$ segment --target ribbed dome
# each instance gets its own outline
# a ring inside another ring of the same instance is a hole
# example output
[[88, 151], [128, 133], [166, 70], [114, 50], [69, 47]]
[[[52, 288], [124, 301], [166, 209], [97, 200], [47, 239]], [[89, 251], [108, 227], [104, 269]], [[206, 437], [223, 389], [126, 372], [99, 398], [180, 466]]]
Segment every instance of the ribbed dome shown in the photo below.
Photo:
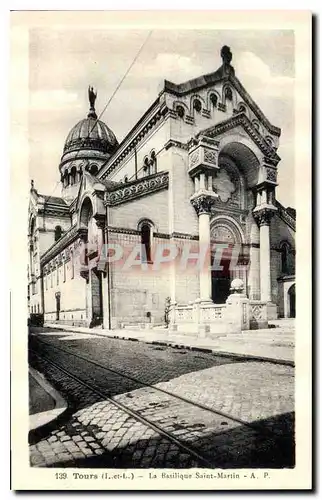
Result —
[[118, 145], [118, 142], [113, 132], [109, 129], [105, 123], [100, 120], [96, 120], [93, 116], [89, 116], [77, 123], [70, 131], [65, 142], [64, 153], [82, 149], [89, 149], [103, 152], [104, 153], [110, 153], [114, 152]]

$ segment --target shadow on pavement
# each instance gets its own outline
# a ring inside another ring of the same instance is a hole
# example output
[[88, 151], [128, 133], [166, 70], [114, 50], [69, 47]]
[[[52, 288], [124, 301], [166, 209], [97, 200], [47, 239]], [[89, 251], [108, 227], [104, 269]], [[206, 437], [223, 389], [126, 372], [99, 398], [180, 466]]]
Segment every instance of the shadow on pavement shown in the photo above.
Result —
[[[226, 432], [205, 435], [200, 439], [189, 441], [189, 445], [194, 447], [198, 451], [214, 463], [214, 468], [293, 468], [295, 464], [294, 412], [279, 415], [257, 422], [262, 429], [274, 431], [263, 434], [256, 433], [249, 426], [243, 425]], [[57, 461], [46, 467], [107, 468], [190, 468], [189, 459], [180, 462], [176, 452], [165, 452], [164, 447], [164, 437], [157, 437], [148, 440], [144, 439], [138, 440], [125, 447], [117, 447], [112, 451], [108, 451], [97, 445], [97, 449], [92, 451], [93, 456], [66, 461]], [[61, 428], [72, 438], [72, 434], [77, 432], [72, 420]], [[94, 425], [90, 425], [86, 427], [93, 436], [102, 430]], [[203, 467], [201, 464], [196, 467]]]

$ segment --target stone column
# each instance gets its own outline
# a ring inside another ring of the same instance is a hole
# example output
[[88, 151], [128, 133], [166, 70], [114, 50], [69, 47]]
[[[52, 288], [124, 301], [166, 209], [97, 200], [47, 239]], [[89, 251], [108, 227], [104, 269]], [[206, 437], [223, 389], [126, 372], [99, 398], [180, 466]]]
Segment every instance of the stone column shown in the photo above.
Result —
[[271, 302], [271, 271], [270, 248], [270, 222], [275, 213], [273, 209], [267, 207], [256, 207], [253, 212], [254, 216], [258, 223], [260, 228], [260, 283], [261, 301]]
[[96, 223], [101, 233], [99, 237], [99, 246], [98, 251], [99, 253], [98, 258], [102, 257], [103, 260], [98, 260], [97, 270], [101, 272], [102, 288], [101, 287], [102, 295], [102, 304], [103, 324], [103, 328], [110, 329], [111, 325], [110, 310], [110, 293], [109, 274], [107, 270], [108, 263], [104, 261], [104, 257], [106, 253], [106, 249], [102, 247], [107, 243], [106, 226], [106, 217], [101, 217], [96, 220]]
[[200, 263], [199, 277], [200, 283], [200, 297], [201, 301], [211, 301], [211, 269], [210, 226], [210, 217], [211, 209], [217, 198], [217, 196], [214, 192], [202, 191], [204, 192], [195, 193], [190, 200], [198, 215], [199, 221], [199, 248], [200, 256], [206, 256]]
[[249, 298], [252, 300], [260, 300], [260, 239], [259, 228], [254, 220], [251, 226], [250, 237], [250, 253], [249, 255], [250, 259], [250, 263], [248, 279], [249, 289]]
[[203, 301], [207, 301], [211, 300], [211, 260], [210, 237], [210, 214], [207, 212], [202, 212], [199, 216], [199, 246], [202, 252], [205, 250], [206, 252], [205, 256], [204, 265], [200, 269], [200, 299]]

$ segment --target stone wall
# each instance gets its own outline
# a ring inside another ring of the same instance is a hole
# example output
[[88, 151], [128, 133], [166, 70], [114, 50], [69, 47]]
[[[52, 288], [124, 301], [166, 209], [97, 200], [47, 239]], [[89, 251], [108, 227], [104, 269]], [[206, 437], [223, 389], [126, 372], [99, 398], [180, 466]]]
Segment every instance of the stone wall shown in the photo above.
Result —
[[167, 189], [159, 192], [139, 198], [133, 201], [116, 206], [107, 208], [108, 214], [108, 225], [122, 229], [137, 230], [139, 222], [143, 219], [148, 219], [152, 221], [157, 232], [164, 233], [168, 233], [169, 226], [168, 221], [168, 196]]
[[77, 260], [75, 263], [74, 274], [72, 271], [72, 263], [69, 261], [65, 264], [66, 268], [66, 279], [64, 282], [64, 265], [58, 266], [58, 284], [57, 281], [57, 270], [53, 271], [44, 277], [44, 293], [45, 317], [45, 322], [51, 322], [56, 321], [56, 299], [55, 294], [60, 291], [60, 314], [59, 323], [64, 323], [74, 325], [86, 324], [87, 319], [86, 312], [87, 307], [86, 302], [86, 281], [79, 275], [79, 264]]
[[[143, 323], [153, 323], [157, 324], [164, 323], [165, 299], [170, 295], [169, 290], [169, 268], [166, 264], [158, 269], [154, 265], [153, 257], [154, 253], [152, 247], [152, 262], [141, 265], [134, 265], [127, 267], [129, 256], [132, 249], [140, 245], [141, 241], [140, 235], [127, 235], [120, 233], [113, 233], [113, 241], [125, 249], [126, 258], [111, 264], [110, 268], [111, 272], [110, 285], [111, 283], [111, 305], [112, 327], [117, 327], [122, 324]], [[152, 244], [154, 248], [170, 240], [154, 237]]]

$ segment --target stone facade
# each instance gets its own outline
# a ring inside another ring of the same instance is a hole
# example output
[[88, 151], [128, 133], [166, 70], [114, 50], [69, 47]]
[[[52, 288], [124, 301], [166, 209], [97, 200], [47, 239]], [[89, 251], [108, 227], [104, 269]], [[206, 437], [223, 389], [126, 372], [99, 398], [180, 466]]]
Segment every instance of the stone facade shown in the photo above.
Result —
[[[30, 265], [29, 270], [29, 309], [31, 314], [39, 312], [44, 314], [45, 321], [110, 328], [133, 324], [164, 325], [166, 303], [170, 303], [171, 327], [188, 331], [191, 325], [198, 325], [199, 334], [209, 335], [230, 325], [235, 328], [231, 318], [237, 313], [239, 328], [258, 327], [277, 316], [295, 315], [295, 211], [283, 207], [275, 198], [279, 157], [277, 153], [280, 130], [271, 124], [240, 83], [231, 64], [224, 60], [222, 66], [215, 72], [178, 85], [165, 81], [163, 90], [155, 101], [120, 144], [104, 122], [96, 123], [101, 131], [95, 134], [95, 110], [92, 103], [87, 119], [80, 121], [68, 135], [60, 166], [63, 198], [50, 199], [38, 194], [32, 185], [29, 219]], [[232, 294], [231, 285], [237, 281], [243, 288]]]

